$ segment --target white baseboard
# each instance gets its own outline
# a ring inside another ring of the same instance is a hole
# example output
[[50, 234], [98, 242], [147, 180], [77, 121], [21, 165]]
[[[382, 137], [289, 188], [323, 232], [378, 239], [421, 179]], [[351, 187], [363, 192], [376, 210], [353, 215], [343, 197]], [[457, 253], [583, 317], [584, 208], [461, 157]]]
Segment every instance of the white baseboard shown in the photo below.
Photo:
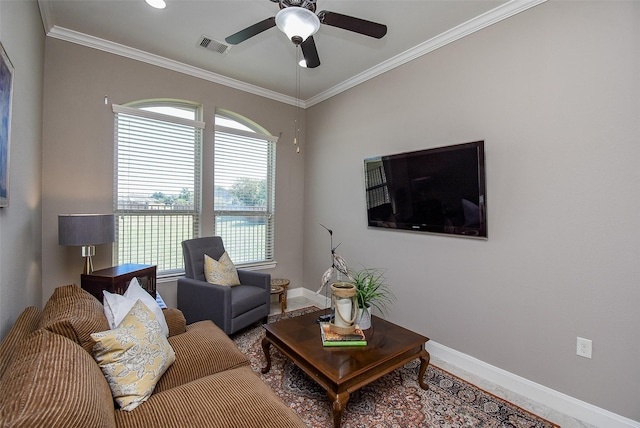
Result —
[[[640, 428], [640, 422], [625, 417], [577, 399], [504, 370], [486, 363], [473, 357], [430, 340], [427, 344], [427, 349], [431, 355], [432, 361], [442, 368], [488, 391], [559, 425], [563, 428], [578, 427], [627, 428]], [[318, 294], [301, 287], [289, 291], [288, 297], [304, 297], [320, 308], [327, 307], [327, 300], [324, 294]], [[579, 421], [566, 422], [566, 416]], [[540, 405], [531, 407], [532, 402]]]
[[[451, 366], [441, 367], [464, 379], [472, 381], [476, 385], [500, 396], [500, 394], [474, 382], [475, 378], [479, 378], [525, 398], [525, 402], [518, 403], [516, 398], [509, 396], [504, 398], [522, 407], [565, 427], [557, 417], [553, 417], [554, 412], [574, 418], [586, 424], [575, 424], [575, 426], [589, 426], [607, 428], [640, 428], [640, 422], [619, 415], [564, 394], [511, 373], [433, 341], [428, 341], [427, 348], [433, 360], [440, 360]], [[538, 408], [528, 408], [529, 401], [537, 403], [551, 410], [548, 414], [541, 414]], [[470, 374], [473, 379], [468, 379]]]
[[[434, 363], [440, 367], [486, 390], [559, 425], [563, 428], [578, 427], [627, 428], [640, 428], [640, 422], [635, 421], [569, 396], [494, 366], [433, 341], [429, 341], [426, 345]], [[324, 294], [317, 295], [313, 292], [303, 287], [289, 290], [288, 297], [302, 297], [307, 299], [319, 308], [327, 307], [327, 300]], [[567, 422], [567, 417], [578, 420]], [[536, 403], [541, 406], [534, 405], [530, 403]]]
[[327, 298], [324, 294], [317, 294], [314, 292], [302, 287], [290, 290], [288, 289], [287, 298], [298, 297], [302, 297], [307, 299], [311, 301], [311, 303], [321, 309], [323, 309], [329, 306]]

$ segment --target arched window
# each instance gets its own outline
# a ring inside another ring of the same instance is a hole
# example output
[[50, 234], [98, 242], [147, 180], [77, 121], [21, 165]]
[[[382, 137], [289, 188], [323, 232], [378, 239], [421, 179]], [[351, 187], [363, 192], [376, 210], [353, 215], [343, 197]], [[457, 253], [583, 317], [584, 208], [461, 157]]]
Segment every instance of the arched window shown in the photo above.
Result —
[[157, 265], [159, 275], [183, 271], [182, 241], [199, 236], [200, 214], [201, 176], [200, 172], [203, 122], [197, 120], [201, 114], [199, 105], [176, 100], [149, 100], [129, 104], [125, 106], [114, 105], [115, 121], [115, 140], [114, 205], [117, 221], [117, 235], [114, 247], [114, 259], [117, 264], [133, 263]]
[[246, 265], [260, 265], [272, 263], [274, 258], [275, 190], [275, 158], [277, 137], [270, 134], [263, 128], [250, 120], [229, 111], [218, 109], [215, 116], [214, 165], [214, 226], [215, 234], [222, 237], [226, 251], [235, 264]]

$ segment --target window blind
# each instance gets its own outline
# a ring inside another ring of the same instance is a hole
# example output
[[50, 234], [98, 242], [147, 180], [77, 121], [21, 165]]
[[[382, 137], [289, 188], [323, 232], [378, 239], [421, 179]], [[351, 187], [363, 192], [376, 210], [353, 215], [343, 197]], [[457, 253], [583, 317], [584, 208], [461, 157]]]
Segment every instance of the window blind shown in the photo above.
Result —
[[235, 264], [257, 264], [274, 261], [275, 169], [275, 143], [278, 137], [216, 125], [214, 148], [214, 200], [215, 234], [222, 237], [226, 249]]
[[205, 123], [125, 106], [114, 105], [115, 121], [115, 164], [114, 203], [117, 216], [116, 245], [114, 249], [114, 258], [118, 264], [129, 263], [156, 264], [160, 274], [183, 270], [183, 264], [181, 244], [183, 240], [198, 236], [200, 221], [199, 217], [201, 188], [200, 177], [202, 131]]

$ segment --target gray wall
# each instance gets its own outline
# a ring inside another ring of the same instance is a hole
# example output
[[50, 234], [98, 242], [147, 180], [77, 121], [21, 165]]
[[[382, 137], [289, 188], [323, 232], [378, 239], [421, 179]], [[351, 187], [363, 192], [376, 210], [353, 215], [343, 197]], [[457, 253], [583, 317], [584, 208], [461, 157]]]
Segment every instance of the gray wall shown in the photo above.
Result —
[[0, 40], [15, 69], [14, 76], [10, 150], [10, 207], [0, 209], [0, 338], [6, 334], [12, 324], [24, 308], [32, 305], [39, 306], [41, 301], [41, 171], [42, 94], [44, 37], [37, 1], [0, 1]]
[[[277, 150], [276, 240], [275, 255], [278, 264], [276, 268], [267, 270], [272, 276], [283, 276], [291, 279], [291, 288], [301, 287], [302, 277], [302, 213], [304, 153], [296, 154], [293, 142], [294, 107], [165, 69], [55, 39], [46, 38], [43, 150], [42, 242], [42, 264], [47, 274], [43, 283], [43, 301], [47, 300], [56, 287], [68, 283], [79, 283], [83, 265], [79, 248], [58, 246], [57, 215], [67, 213], [113, 212], [114, 120], [111, 104], [123, 104], [131, 101], [155, 98], [172, 98], [193, 101], [203, 104], [205, 123], [203, 157], [203, 182], [213, 182], [213, 116], [217, 107], [234, 111], [258, 123], [275, 135], [282, 134]], [[202, 200], [203, 236], [213, 234], [212, 208], [213, 194], [205, 193]], [[96, 247], [95, 270], [111, 266], [111, 244]], [[175, 282], [159, 283], [158, 288], [169, 306], [175, 306]], [[108, 96], [108, 106], [104, 102], [104, 96]]]
[[[423, 333], [439, 343], [526, 378], [627, 417], [639, 420], [640, 348], [638, 337], [640, 290], [640, 220], [638, 213], [640, 85], [640, 2], [549, 2], [452, 44], [311, 108], [307, 142], [300, 156], [291, 148], [292, 107], [166, 70], [56, 40], [46, 40], [45, 93], [42, 105], [43, 34], [36, 1], [0, 2], [0, 38], [16, 68], [11, 161], [11, 207], [0, 210], [0, 338], [25, 306], [44, 303], [56, 286], [78, 281], [82, 263], [78, 250], [57, 246], [57, 214], [68, 212], [108, 211], [112, 209], [113, 118], [104, 96], [116, 103], [151, 97], [176, 97], [202, 102], [209, 116], [217, 105], [236, 111], [283, 135], [278, 147], [276, 256], [280, 264], [270, 273], [291, 278], [293, 287], [304, 284], [313, 291], [329, 263], [328, 236], [318, 223], [332, 227], [341, 252], [354, 267], [364, 266], [384, 267], [399, 301], [388, 318]], [[489, 240], [483, 241], [366, 229], [361, 159], [365, 157], [470, 141], [484, 138], [487, 152]], [[594, 340], [593, 360], [574, 356], [576, 335]], [[110, 265], [110, 247], [99, 247], [96, 269]], [[159, 284], [163, 295], [175, 289], [171, 284]], [[205, 162], [210, 162], [211, 146], [205, 150]], [[212, 139], [210, 123], [204, 138]]]
[[[312, 290], [329, 264], [329, 239], [320, 222], [334, 229], [334, 243], [343, 242], [338, 251], [352, 265], [384, 268], [398, 300], [388, 318], [422, 333], [441, 344], [548, 387], [635, 420], [640, 420], [640, 339], [640, 201], [638, 187], [640, 177], [640, 2], [548, 2], [494, 25], [367, 82], [309, 109], [305, 204], [304, 284]], [[366, 228], [362, 158], [478, 140], [485, 139], [489, 239], [485, 241]], [[576, 357], [576, 336], [593, 339], [593, 359]]]

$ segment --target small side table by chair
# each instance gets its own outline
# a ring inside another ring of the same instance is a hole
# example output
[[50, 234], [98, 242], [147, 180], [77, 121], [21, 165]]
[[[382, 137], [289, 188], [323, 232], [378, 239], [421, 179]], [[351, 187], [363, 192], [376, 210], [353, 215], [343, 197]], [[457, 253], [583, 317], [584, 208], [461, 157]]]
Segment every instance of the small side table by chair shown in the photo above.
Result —
[[283, 295], [285, 294], [285, 290], [283, 287], [279, 286], [275, 286], [271, 285], [270, 293], [273, 297], [273, 295], [277, 295], [281, 308], [281, 314], [285, 314], [285, 309]]
[[[276, 278], [271, 280], [271, 295], [277, 294], [279, 299], [279, 303], [281, 304], [281, 311], [283, 315], [287, 307], [287, 289], [290, 283], [289, 279], [281, 278]], [[282, 290], [278, 290], [279, 287]]]

